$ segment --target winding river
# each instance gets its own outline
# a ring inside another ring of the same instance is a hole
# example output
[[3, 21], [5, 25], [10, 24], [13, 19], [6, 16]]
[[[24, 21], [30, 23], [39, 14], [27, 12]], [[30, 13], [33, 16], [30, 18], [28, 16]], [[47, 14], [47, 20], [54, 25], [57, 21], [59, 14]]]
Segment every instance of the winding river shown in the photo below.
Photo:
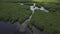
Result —
[[[25, 32], [23, 31], [27, 31], [25, 30], [29, 27], [27, 27], [31, 19], [34, 14], [35, 10], [39, 10], [39, 9], [43, 11], [48, 13], [49, 11], [45, 9], [45, 8], [41, 6], [41, 8], [39, 8], [35, 6], [37, 4], [35, 3], [34, 2], [32, 6], [30, 6], [30, 11], [31, 9], [32, 13], [29, 17], [29, 19], [25, 20], [23, 24], [20, 25], [20, 31]], [[33, 26], [32, 27], [33, 32], [30, 34], [43, 34], [40, 30]], [[30, 30], [29, 29], [29, 31], [30, 31]]]
[[[39, 9], [45, 12], [49, 12], [49, 11], [45, 9], [45, 8], [41, 6], [41, 8], [35, 7], [35, 3], [31, 6], [30, 7], [30, 11], [31, 9], [32, 13], [29, 17], [29, 19], [25, 20], [23, 24], [20, 25], [20, 31], [22, 32], [26, 31], [28, 27], [27, 27], [31, 19], [34, 14], [35, 10], [38, 10]], [[33, 26], [33, 28], [32, 26], [33, 32], [31, 33], [31, 31], [29, 30], [31, 34], [38, 34], [42, 34], [42, 32], [40, 30]]]
[[[42, 32], [40, 30], [33, 26], [32, 27], [33, 32], [31, 32], [31, 30], [27, 27], [30, 22], [31, 19], [34, 14], [35, 10], [39, 9], [44, 11], [45, 12], [50, 12], [48, 10], [44, 9], [44, 7], [39, 8], [37, 7], [36, 9], [35, 4], [35, 3], [31, 6], [30, 7], [30, 11], [31, 9], [32, 13], [29, 17], [29, 19], [25, 20], [21, 25], [20, 22], [15, 22], [14, 24], [10, 24], [12, 23], [8, 21], [9, 22], [1, 21], [0, 22], [0, 34], [6, 34], [4, 33], [9, 34], [42, 34]], [[21, 5], [25, 5], [23, 4], [21, 3]], [[6, 25], [6, 23], [7, 23], [7, 24]]]

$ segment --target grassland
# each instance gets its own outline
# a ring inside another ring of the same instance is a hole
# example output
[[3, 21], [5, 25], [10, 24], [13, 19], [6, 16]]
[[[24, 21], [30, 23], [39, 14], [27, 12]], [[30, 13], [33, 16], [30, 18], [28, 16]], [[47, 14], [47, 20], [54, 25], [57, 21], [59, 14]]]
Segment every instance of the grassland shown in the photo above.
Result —
[[57, 12], [55, 11], [60, 12], [60, 3], [59, 2], [55, 3], [57, 2], [48, 2], [46, 3], [41, 3], [42, 7], [43, 6], [51, 12]]
[[[39, 3], [51, 12], [47, 13], [43, 11], [37, 10], [36, 9], [35, 13], [32, 18], [31, 23], [37, 26], [38, 27], [43, 29], [44, 30], [44, 34], [60, 34], [60, 4], [58, 3], [54, 3], [50, 2], [52, 3], [48, 2], [42, 2], [44, 3]], [[30, 26], [31, 28], [31, 25]]]
[[58, 2], [58, 0], [33, 0], [31, 1], [40, 2]]
[[[33, 16], [31, 21], [29, 25], [33, 24], [32, 23], [36, 25], [38, 27], [44, 29], [44, 34], [60, 34], [60, 2], [57, 0], [31, 0], [34, 1], [40, 2], [38, 4], [43, 6], [51, 12], [47, 13], [39, 10], [36, 10], [34, 15]], [[30, 7], [26, 5], [22, 6], [18, 3], [3, 3], [5, 2], [1, 3], [0, 1], [0, 19], [3, 18], [1, 19], [8, 20], [8, 19], [13, 22], [16, 20], [20, 21], [20, 22], [24, 20], [26, 18], [31, 14], [31, 11], [27, 9]], [[43, 3], [42, 4], [42, 2], [43, 2]], [[31, 27], [31, 26], [30, 25], [30, 27]]]
[[24, 20], [25, 18], [29, 18], [28, 17], [31, 13], [31, 11], [27, 9], [30, 7], [26, 5], [21, 6], [19, 3], [9, 3], [1, 2], [0, 5], [0, 19], [7, 20], [14, 22], [16, 20], [20, 21], [20, 22]]

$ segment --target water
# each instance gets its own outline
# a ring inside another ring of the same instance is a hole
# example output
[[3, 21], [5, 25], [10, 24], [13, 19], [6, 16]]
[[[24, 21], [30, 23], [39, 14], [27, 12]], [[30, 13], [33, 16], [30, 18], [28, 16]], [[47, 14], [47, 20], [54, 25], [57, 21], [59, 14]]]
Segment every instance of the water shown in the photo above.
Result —
[[[20, 25], [18, 22], [14, 24], [11, 24], [11, 22], [6, 23], [5, 21], [0, 21], [0, 34], [27, 34], [29, 32], [31, 33], [31, 31], [27, 27], [31, 19], [33, 14], [34, 14], [34, 12], [36, 9], [39, 9], [38, 7], [35, 7], [35, 3], [33, 4], [33, 6], [30, 6], [30, 8], [32, 10], [32, 13], [31, 16], [29, 16], [29, 19], [25, 20], [23, 24]], [[33, 30], [35, 34], [36, 33], [36, 34], [39, 34], [39, 32], [41, 33], [38, 29], [35, 28], [35, 27], [33, 29], [35, 29]], [[40, 10], [42, 10], [46, 12], [47, 10], [43, 8], [40, 8]], [[21, 5], [25, 5], [22, 2]], [[22, 32], [18, 31], [21, 30]], [[37, 31], [35, 32], [35, 31]], [[26, 33], [27, 32], [27, 33]], [[37, 32], [37, 33], [36, 32]]]
[[19, 32], [19, 28], [16, 27], [18, 27], [17, 24], [11, 24], [11, 22], [8, 22], [8, 23], [4, 21], [0, 21], [0, 34], [26, 34], [26, 32]]
[[[28, 23], [27, 25], [28, 22], [23, 22], [26, 24], [22, 24], [23, 29], [26, 28], [26, 30], [22, 32], [19, 31], [20, 24], [19, 26], [18, 24], [20, 23], [16, 22], [15, 24], [11, 24], [11, 22], [7, 21], [9, 22], [1, 21], [0, 22], [0, 34], [32, 34], [37, 33], [36, 34], [40, 33], [41, 34], [41, 32], [37, 29], [33, 27], [31, 28], [35, 29], [33, 31], [35, 32], [32, 33], [30, 29], [28, 28], [27, 27]], [[30, 20], [31, 19], [27, 20], [30, 21]]]
[[41, 6], [40, 10], [44, 11], [45, 12], [50, 12], [48, 10]]
[[34, 10], [35, 12], [34, 6], [30, 6], [30, 9], [34, 15]]
[[30, 9], [34, 15], [35, 10], [41, 10], [45, 12], [50, 12], [42, 6], [40, 7], [42, 8], [38, 8], [38, 6], [34, 6], [37, 4], [35, 3], [34, 2], [32, 6], [30, 6]]
[[[38, 6], [35, 6], [35, 2], [31, 7], [30, 5], [30, 11], [31, 9], [32, 13], [30, 17], [30, 21], [32, 17], [35, 11], [35, 10], [39, 10], [39, 9], [45, 12], [49, 12], [49, 11], [45, 9], [45, 8], [41, 6], [41, 8], [38, 8]], [[33, 30], [32, 34], [43, 34], [43, 32], [36, 28], [37, 27], [32, 26], [32, 32]]]
[[25, 20], [20, 26], [20, 31], [24, 32], [25, 31], [26, 31], [28, 27], [27, 27], [30, 22], [31, 19], [33, 14], [32, 13], [30, 17], [29, 15], [29, 19]]

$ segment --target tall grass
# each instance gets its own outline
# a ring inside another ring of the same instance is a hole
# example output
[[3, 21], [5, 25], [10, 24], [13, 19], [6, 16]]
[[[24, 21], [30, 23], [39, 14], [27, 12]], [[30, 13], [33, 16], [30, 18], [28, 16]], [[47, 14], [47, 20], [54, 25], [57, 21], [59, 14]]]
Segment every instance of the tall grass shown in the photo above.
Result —
[[28, 18], [28, 17], [31, 13], [31, 11], [27, 9], [29, 9], [29, 6], [25, 5], [22, 6], [18, 3], [6, 3], [2, 2], [0, 5], [0, 20], [2, 18], [4, 20], [9, 20], [13, 22], [16, 20], [21, 21], [22, 21], [26, 18]]
[[[44, 29], [44, 34], [55, 34], [53, 33], [57, 34], [60, 34], [60, 26], [59, 28], [60, 24], [60, 14], [59, 10], [60, 12], [59, 8], [60, 6], [56, 4], [52, 4], [48, 3], [47, 4], [43, 3], [43, 6], [51, 12], [47, 13], [43, 11], [37, 10], [36, 9], [35, 13], [32, 18], [31, 23], [36, 25], [36, 26], [41, 28]], [[52, 10], [50, 10], [50, 9], [51, 9]], [[54, 9], [55, 9], [55, 10], [54, 11]]]

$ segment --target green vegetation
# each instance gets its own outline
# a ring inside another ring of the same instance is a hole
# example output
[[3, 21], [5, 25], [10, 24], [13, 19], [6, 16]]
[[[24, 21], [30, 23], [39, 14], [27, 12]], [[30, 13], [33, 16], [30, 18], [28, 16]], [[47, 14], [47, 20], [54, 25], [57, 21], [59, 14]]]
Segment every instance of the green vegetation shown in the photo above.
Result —
[[45, 11], [36, 10], [35, 13], [32, 18], [31, 23], [32, 24], [36, 25], [36, 26], [41, 28], [44, 29], [44, 34], [60, 34], [60, 3], [58, 2], [59, 3], [54, 3], [50, 2], [52, 3], [48, 2], [41, 2], [43, 3], [38, 3], [43, 6], [50, 11], [49, 13], [43, 12]]
[[29, 18], [28, 17], [31, 13], [31, 11], [27, 9], [30, 7], [26, 5], [21, 6], [19, 3], [1, 3], [0, 6], [0, 19], [7, 20], [9, 20], [13, 22], [16, 20], [20, 21], [20, 22], [24, 20], [25, 18]]
[[[35, 11], [35, 14], [33, 16], [31, 21], [30, 24], [29, 24], [30, 26], [29, 25], [30, 29], [31, 29], [32, 26], [32, 24], [35, 24], [36, 26], [41, 28], [44, 29], [44, 34], [60, 34], [60, 0], [30, 0], [34, 2], [35, 1], [35, 2], [38, 2], [38, 5], [41, 5], [43, 6], [51, 12], [47, 13], [43, 11], [37, 10]], [[15, 20], [17, 20], [21, 22], [21, 21], [24, 21], [25, 20], [25, 18], [28, 18], [28, 17], [31, 14], [31, 11], [27, 9], [30, 7], [28, 5], [24, 5], [22, 6], [19, 3], [5, 3], [5, 2], [0, 2], [0, 19], [7, 20], [9, 19], [10, 21], [14, 22]], [[20, 2], [20, 0], [14, 0], [14, 1], [19, 1]], [[4, 1], [4, 0], [1, 0], [1, 1]], [[5, 1], [8, 1], [8, 0], [5, 0]], [[22, 0], [24, 2], [25, 0]], [[10, 0], [13, 1], [13, 0]], [[47, 1], [45, 2], [45, 1]], [[26, 0], [27, 1], [27, 0]]]
[[[60, 13], [59, 12], [55, 12], [51, 13], [53, 12], [46, 13], [42, 11], [37, 10], [32, 18], [31, 23], [34, 23], [36, 26], [41, 28], [44, 29], [44, 34], [53, 34], [54, 30], [56, 30], [60, 31], [60, 26], [59, 28], [60, 24]], [[56, 34], [57, 34], [57, 33], [56, 32]]]
[[41, 3], [42, 7], [43, 6], [51, 12], [57, 12], [55, 11], [60, 12], [60, 3], [59, 2], [57, 3], [52, 2], [48, 2], [46, 3]]
[[58, 0], [33, 0], [31, 1], [40, 2], [58, 2]]

